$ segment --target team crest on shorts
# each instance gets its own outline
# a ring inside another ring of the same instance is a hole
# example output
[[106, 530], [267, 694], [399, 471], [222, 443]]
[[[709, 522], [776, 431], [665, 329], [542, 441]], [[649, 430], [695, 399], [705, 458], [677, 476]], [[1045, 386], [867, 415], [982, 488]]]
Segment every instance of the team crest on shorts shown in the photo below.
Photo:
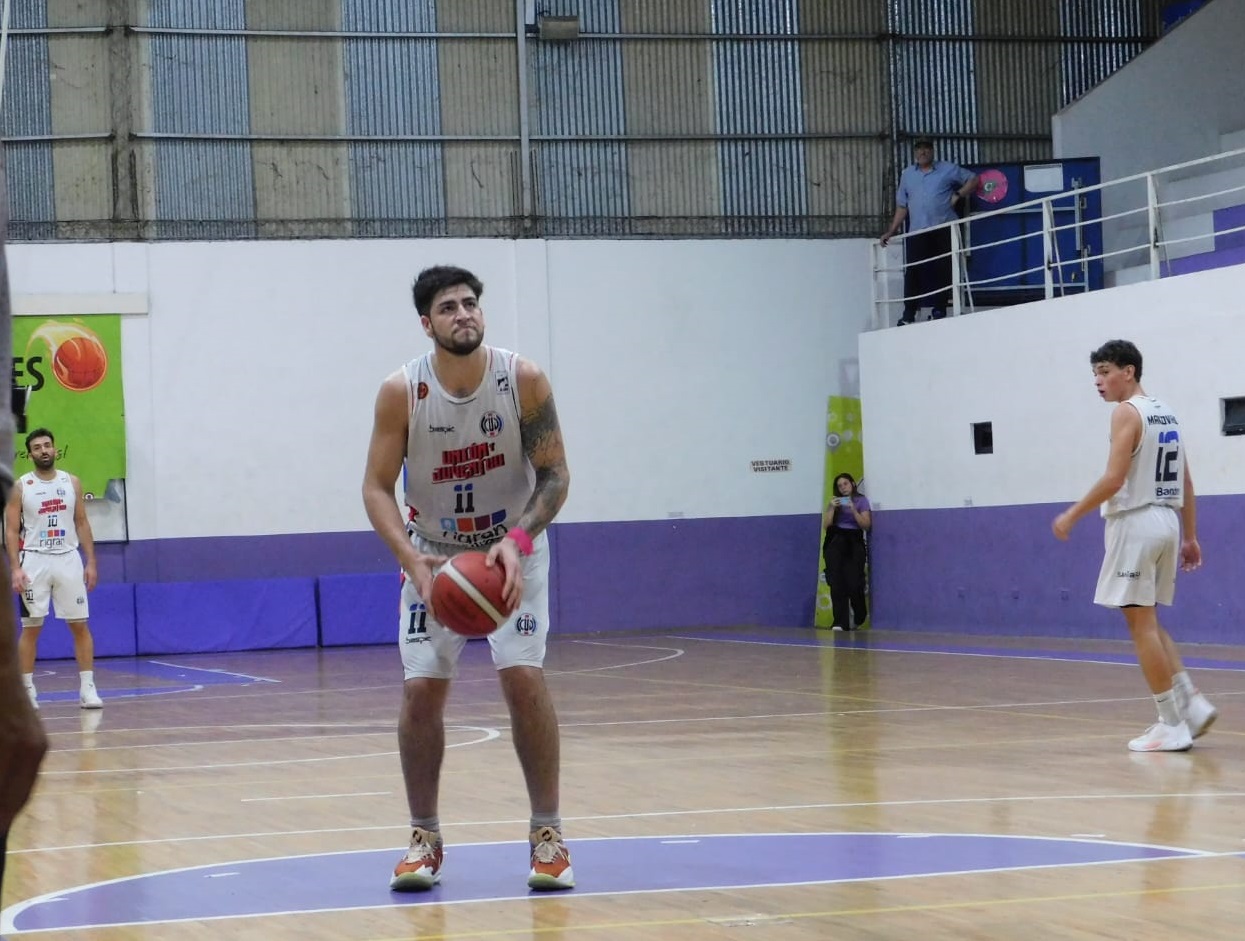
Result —
[[536, 618], [531, 613], [523, 613], [516, 621], [516, 629], [517, 633], [523, 636], [531, 636], [536, 632], [538, 625]]

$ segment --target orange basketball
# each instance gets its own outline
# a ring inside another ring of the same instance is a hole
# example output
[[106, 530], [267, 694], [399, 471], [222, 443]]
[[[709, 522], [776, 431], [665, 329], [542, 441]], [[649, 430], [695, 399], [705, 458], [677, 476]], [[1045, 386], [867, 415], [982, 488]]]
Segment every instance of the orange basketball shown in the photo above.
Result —
[[84, 392], [94, 388], [103, 380], [107, 372], [107, 354], [102, 344], [92, 336], [75, 336], [56, 347], [52, 363], [55, 376], [63, 387], [73, 392]]
[[486, 564], [487, 554], [479, 551], [468, 551], [455, 556], [439, 569], [433, 579], [431, 594], [432, 605], [440, 623], [459, 634], [470, 637], [482, 637], [493, 633], [507, 618], [511, 612], [502, 595], [505, 580], [504, 571], [500, 564], [491, 567]]

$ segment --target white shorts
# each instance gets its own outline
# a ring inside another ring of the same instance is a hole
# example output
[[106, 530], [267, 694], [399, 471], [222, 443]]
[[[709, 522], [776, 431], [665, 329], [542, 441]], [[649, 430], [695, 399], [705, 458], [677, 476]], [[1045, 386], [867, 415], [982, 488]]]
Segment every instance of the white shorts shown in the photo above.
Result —
[[1094, 600], [1096, 604], [1110, 607], [1170, 605], [1173, 601], [1180, 546], [1180, 518], [1172, 507], [1151, 505], [1106, 518], [1105, 524], [1105, 553]]
[[[488, 639], [494, 664], [498, 670], [518, 666], [543, 667], [549, 620], [548, 592], [550, 557], [547, 536], [543, 533], [533, 541], [533, 554], [523, 558], [523, 596], [520, 606]], [[430, 616], [412, 581], [404, 578], [402, 585], [399, 630], [399, 642], [405, 679], [428, 678], [451, 679], [455, 676], [457, 661], [468, 639], [446, 628]], [[451, 556], [466, 550], [412, 536], [412, 543], [423, 553]]]
[[89, 614], [82, 559], [78, 551], [52, 553], [23, 550], [20, 556], [20, 565], [30, 582], [21, 595], [23, 626], [36, 627], [48, 616], [50, 601], [54, 606], [55, 615], [68, 622], [85, 621]]

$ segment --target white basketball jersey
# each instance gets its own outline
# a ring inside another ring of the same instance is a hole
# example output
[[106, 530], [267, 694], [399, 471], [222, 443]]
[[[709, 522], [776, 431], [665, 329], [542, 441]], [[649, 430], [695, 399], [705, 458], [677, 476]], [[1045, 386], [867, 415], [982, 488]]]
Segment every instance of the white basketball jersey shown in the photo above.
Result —
[[1177, 419], [1168, 407], [1153, 397], [1136, 394], [1126, 402], [1140, 413], [1143, 428], [1140, 441], [1133, 454], [1124, 486], [1102, 505], [1102, 516], [1112, 516], [1147, 505], [1161, 505], [1179, 508], [1183, 506], [1184, 452]]
[[431, 541], [481, 548], [497, 541], [515, 526], [533, 491], [534, 473], [524, 454], [520, 432], [515, 353], [485, 345], [488, 358], [481, 385], [465, 398], [450, 397], [438, 383], [429, 353], [404, 365], [411, 411], [408, 426], [405, 500], [414, 513], [408, 528]]
[[57, 471], [52, 479], [45, 481], [32, 472], [21, 477], [22, 495], [22, 550], [50, 553], [64, 553], [77, 549], [79, 544], [74, 519], [76, 507], [76, 495], [70, 475], [63, 471]]

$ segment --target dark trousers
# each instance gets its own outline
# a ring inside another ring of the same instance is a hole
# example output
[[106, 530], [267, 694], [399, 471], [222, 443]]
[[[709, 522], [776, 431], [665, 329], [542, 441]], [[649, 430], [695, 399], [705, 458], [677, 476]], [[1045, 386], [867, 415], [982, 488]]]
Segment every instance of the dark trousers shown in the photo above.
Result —
[[[951, 298], [952, 268], [950, 255], [951, 241], [949, 228], [936, 229], [912, 233], [905, 241], [906, 261], [904, 281], [904, 295], [910, 299], [904, 302], [904, 319], [913, 319], [918, 308], [928, 306], [945, 313]], [[927, 295], [921, 298], [913, 295]], [[934, 256], [945, 255], [942, 259]]]
[[858, 626], [867, 618], [865, 569], [866, 565], [866, 546], [863, 532], [859, 530], [831, 529], [828, 533], [823, 548], [825, 567], [825, 578], [830, 591], [833, 619], [833, 626], [850, 629], [853, 623]]

